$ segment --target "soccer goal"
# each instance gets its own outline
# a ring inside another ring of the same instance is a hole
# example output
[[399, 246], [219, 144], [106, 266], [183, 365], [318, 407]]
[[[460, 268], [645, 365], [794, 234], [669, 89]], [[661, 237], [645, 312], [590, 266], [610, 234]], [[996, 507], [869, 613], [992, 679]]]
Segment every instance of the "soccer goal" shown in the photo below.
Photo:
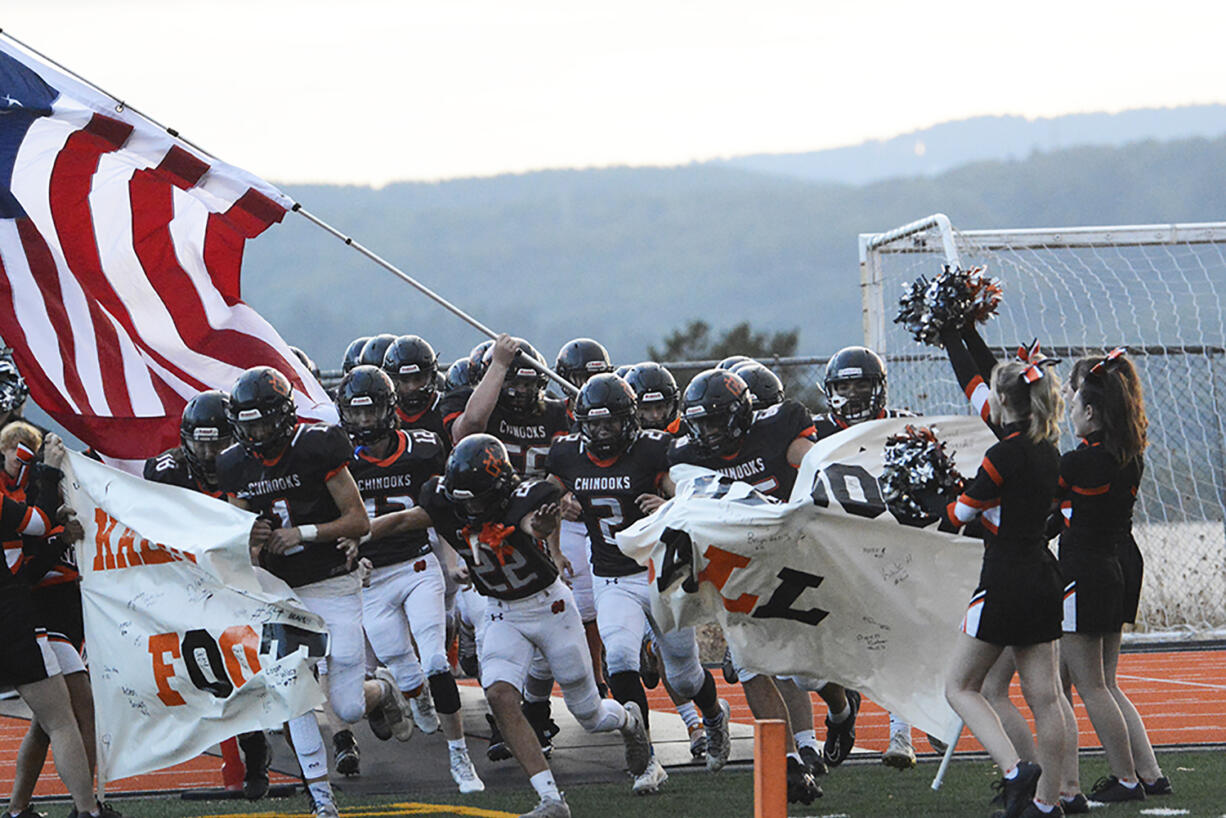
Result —
[[[1126, 345], [1144, 381], [1149, 424], [1146, 470], [1133, 527], [1147, 567], [1137, 629], [1149, 638], [1205, 638], [1226, 636], [1226, 335], [1223, 300], [1226, 289], [1226, 223], [958, 231], [941, 213], [883, 233], [866, 233], [859, 236], [864, 341], [888, 359], [890, 402], [932, 415], [970, 411], [941, 350], [919, 346], [895, 319], [903, 286], [921, 275], [932, 277], [947, 263], [967, 268], [982, 265], [1003, 284], [1004, 298], [999, 314], [984, 327], [985, 339], [1004, 356], [1037, 336], [1046, 351], [1069, 359]], [[1063, 448], [1074, 445], [1066, 431]]]

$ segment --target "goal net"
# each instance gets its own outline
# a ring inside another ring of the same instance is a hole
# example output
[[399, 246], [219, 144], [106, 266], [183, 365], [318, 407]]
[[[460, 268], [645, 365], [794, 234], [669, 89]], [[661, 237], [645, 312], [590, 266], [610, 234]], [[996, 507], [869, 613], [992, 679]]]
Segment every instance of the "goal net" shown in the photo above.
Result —
[[[942, 351], [918, 345], [895, 319], [903, 287], [922, 275], [932, 278], [946, 262], [966, 268], [981, 265], [1004, 285], [1001, 312], [982, 328], [987, 341], [1002, 358], [1037, 336], [1045, 350], [1067, 359], [1058, 371], [1064, 377], [1071, 359], [1125, 345], [1143, 378], [1149, 423], [1146, 471], [1134, 519], [1134, 533], [1145, 558], [1145, 577], [1137, 630], [1169, 638], [1226, 635], [1226, 352], [1223, 294], [1226, 290], [1226, 223], [1008, 230], [954, 230], [945, 216], [939, 214], [887, 232], [860, 235], [864, 343], [884, 354], [888, 364], [890, 404], [934, 415], [970, 411]], [[1075, 445], [1065, 423], [1063, 450]]]

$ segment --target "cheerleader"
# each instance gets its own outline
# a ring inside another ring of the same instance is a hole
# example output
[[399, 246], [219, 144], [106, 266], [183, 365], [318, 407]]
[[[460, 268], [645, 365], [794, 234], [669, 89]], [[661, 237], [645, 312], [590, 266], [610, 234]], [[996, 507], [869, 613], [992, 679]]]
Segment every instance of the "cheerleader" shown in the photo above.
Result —
[[[976, 475], [962, 494], [942, 510], [958, 526], [979, 518], [984, 531], [985, 551], [980, 579], [965, 616], [946, 683], [946, 698], [1004, 773], [1003, 790], [1006, 817], [1046, 815], [1058, 809], [1059, 773], [1065, 741], [1064, 718], [1059, 701], [1056, 641], [1061, 635], [1061, 581], [1057, 562], [1046, 546], [1045, 525], [1058, 484], [1059, 461], [1057, 420], [1063, 404], [1056, 376], [1045, 370], [1056, 360], [1040, 356], [1037, 345], [1019, 351], [1019, 359], [998, 364], [990, 371], [990, 386], [985, 383], [968, 348], [957, 332], [941, 336], [954, 368], [1000, 440], [988, 450]], [[986, 675], [1007, 647], [1012, 649], [1024, 696], [1036, 719], [1038, 763], [1024, 761], [980, 689]]]
[[1100, 780], [1090, 794], [1097, 801], [1140, 800], [1146, 795], [1171, 794], [1171, 782], [1162, 774], [1141, 718], [1116, 681], [1122, 623], [1135, 624], [1144, 564], [1131, 530], [1133, 508], [1144, 468], [1143, 452], [1147, 444], [1147, 420], [1142, 390], [1136, 369], [1120, 348], [1105, 356], [1083, 358], [1076, 363], [1069, 378], [1070, 420], [1082, 445], [1062, 457], [1060, 490], [1062, 503], [1054, 522], [1062, 528], [1060, 558], [1066, 581], [1064, 635], [1060, 646], [1069, 682], [1077, 686], [1108, 757], [1113, 775]]

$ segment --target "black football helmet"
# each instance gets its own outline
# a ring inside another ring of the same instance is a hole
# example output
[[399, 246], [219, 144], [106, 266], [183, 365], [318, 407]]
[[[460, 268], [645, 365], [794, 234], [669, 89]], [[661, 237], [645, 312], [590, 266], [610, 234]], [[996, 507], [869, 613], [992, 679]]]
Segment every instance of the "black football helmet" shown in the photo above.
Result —
[[612, 373], [603, 373], [591, 376], [580, 390], [574, 405], [574, 415], [579, 427], [581, 437], [587, 449], [598, 458], [605, 459], [621, 454], [627, 450], [637, 437], [640, 428], [636, 410], [636, 401], [633, 389], [622, 379]]
[[469, 377], [471, 364], [468, 358], [460, 358], [451, 364], [447, 371], [444, 386], [444, 392], [450, 392], [472, 385]]
[[474, 387], [479, 383], [485, 372], [486, 362], [486, 354], [494, 344], [493, 339], [488, 339], [473, 347], [469, 354], [468, 378], [469, 384]]
[[28, 397], [29, 392], [27, 384], [22, 377], [10, 355], [6, 352], [0, 359], [0, 413], [9, 413], [18, 410]]
[[597, 374], [613, 372], [613, 368], [607, 349], [600, 343], [589, 338], [577, 338], [564, 345], [559, 352], [555, 364], [554, 371], [580, 389], [590, 377]]
[[476, 525], [494, 520], [505, 509], [511, 494], [519, 480], [512, 467], [504, 443], [491, 435], [482, 433], [467, 436], [458, 443], [449, 455], [441, 482], [442, 491], [445, 497], [457, 506], [457, 515], [469, 525]]
[[629, 372], [633, 367], [633, 365], [620, 365], [614, 370], [614, 374], [621, 378], [625, 379]]
[[248, 369], [240, 375], [231, 390], [227, 417], [236, 439], [252, 456], [271, 457], [279, 454], [292, 435], [298, 420], [289, 381], [282, 373], [272, 367], [262, 366]]
[[668, 369], [658, 363], [649, 361], [634, 365], [624, 377], [635, 393], [639, 422], [643, 428], [666, 429], [677, 418], [680, 404], [680, 393], [674, 377]]
[[389, 333], [382, 333], [370, 338], [362, 348], [357, 361], [357, 365], [370, 365], [381, 368], [385, 352], [397, 337]]
[[731, 370], [739, 364], [754, 360], [748, 356], [742, 355], [733, 355], [725, 358], [718, 363], [716, 368], [723, 370]]
[[428, 408], [437, 393], [436, 375], [438, 370], [437, 356], [431, 345], [418, 335], [405, 335], [397, 338], [385, 351], [381, 368], [389, 375], [395, 388], [396, 400], [402, 410], [409, 415], [417, 414]]
[[748, 387], [739, 376], [728, 370], [713, 369], [702, 372], [695, 376], [685, 390], [682, 402], [682, 420], [693, 443], [715, 455], [728, 455], [738, 450], [742, 439], [752, 425], [753, 413]]
[[750, 392], [752, 408], [756, 411], [781, 403], [785, 397], [784, 386], [776, 374], [762, 364], [756, 361], [746, 361], [736, 365], [732, 370], [744, 380]]
[[396, 390], [390, 378], [382, 369], [368, 365], [360, 365], [346, 373], [338, 387], [336, 402], [338, 407], [341, 425], [356, 445], [371, 445], [392, 434], [399, 424], [396, 415]]
[[298, 347], [290, 345], [289, 349], [317, 381], [322, 383], [321, 372], [317, 364], [303, 350]]
[[[538, 351], [526, 340], [515, 338], [519, 351], [507, 370], [503, 385], [498, 398], [498, 404], [513, 416], [524, 417], [541, 411], [548, 383], [548, 379], [542, 370], [532, 366], [524, 359], [532, 359], [544, 367], [545, 361]], [[491, 348], [486, 350], [483, 360], [483, 374], [493, 360], [492, 343]]]
[[225, 393], [217, 390], [208, 390], [198, 394], [188, 401], [181, 416], [180, 429], [180, 440], [189, 471], [194, 478], [212, 488], [217, 482], [216, 457], [233, 443], [233, 434], [228, 415], [229, 398]]
[[358, 364], [361, 353], [366, 343], [370, 340], [370, 336], [361, 336], [350, 342], [344, 354], [341, 367], [342, 372], [347, 372]]
[[[823, 384], [827, 402], [831, 413], [850, 425], [879, 417], [885, 409], [887, 400], [887, 380], [885, 363], [879, 355], [869, 348], [861, 346], [849, 346], [838, 351], [827, 363]], [[844, 387], [842, 391], [850, 394], [839, 394], [838, 384], [846, 384], [853, 382], [865, 382], [858, 387]]]

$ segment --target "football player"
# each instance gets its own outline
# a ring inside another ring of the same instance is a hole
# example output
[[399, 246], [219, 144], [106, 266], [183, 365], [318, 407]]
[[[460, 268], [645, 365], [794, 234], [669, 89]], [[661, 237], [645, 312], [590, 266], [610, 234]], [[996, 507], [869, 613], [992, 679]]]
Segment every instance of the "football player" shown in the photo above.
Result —
[[343, 356], [341, 368], [343, 373], [347, 373], [351, 369], [358, 364], [359, 359], [366, 342], [370, 340], [370, 336], [361, 336], [352, 340], [347, 347]]
[[[218, 485], [216, 462], [219, 454], [234, 443], [228, 417], [228, 396], [217, 390], [209, 390], [198, 394], [188, 401], [181, 416], [179, 446], [147, 460], [143, 472], [144, 479], [204, 493], [215, 498], [225, 498]], [[269, 788], [268, 771], [271, 756], [264, 731], [253, 731], [238, 736], [238, 746], [242, 749], [245, 768], [243, 790], [245, 797], [254, 800], [264, 796]]]
[[426, 429], [438, 435], [444, 447], [444, 457], [450, 449], [450, 441], [439, 406], [442, 396], [437, 388], [436, 377], [439, 368], [436, 352], [427, 341], [417, 335], [405, 335], [397, 338], [387, 347], [380, 365], [390, 378], [395, 390], [395, 406], [401, 429]]
[[642, 362], [632, 367], [624, 377], [636, 394], [636, 411], [642, 429], [662, 429], [675, 437], [683, 434], [679, 412], [680, 394], [675, 378], [667, 368], [655, 362]]
[[[842, 348], [828, 361], [822, 384], [830, 412], [815, 417], [815, 430], [819, 440], [864, 421], [885, 418], [915, 416], [911, 412], [887, 408], [887, 380], [885, 362], [872, 350], [861, 345]], [[890, 740], [882, 759], [885, 765], [901, 770], [916, 767], [916, 758], [911, 738], [911, 724], [890, 712]], [[831, 763], [841, 763], [840, 754], [845, 743], [848, 750], [854, 742], [854, 718], [850, 735], [846, 729], [840, 730], [828, 720], [826, 754]], [[828, 685], [820, 692], [828, 704], [833, 696]], [[943, 753], [945, 745], [929, 737], [935, 749]], [[832, 736], [843, 744], [832, 743]], [[831, 714], [837, 712], [831, 704]]]
[[[675, 440], [669, 452], [669, 465], [685, 463], [709, 468], [738, 481], [747, 483], [766, 495], [785, 502], [789, 497], [803, 456], [812, 446], [813, 424], [807, 410], [796, 401], [787, 401], [754, 414], [746, 382], [728, 369], [712, 369], [697, 374], [687, 387], [682, 400], [682, 417], [688, 436]], [[790, 724], [789, 711], [773, 678], [746, 670], [733, 653], [732, 660], [755, 718], [780, 719]], [[822, 793], [806, 760], [799, 754], [791, 728], [787, 734], [788, 757], [787, 770], [789, 799], [809, 803]]]
[[[463, 794], [485, 790], [469, 758], [462, 727], [459, 692], [447, 660], [445, 642], [446, 622], [443, 572], [425, 531], [399, 531], [397, 513], [412, 508], [427, 479], [442, 473], [445, 460], [443, 443], [434, 432], [424, 429], [397, 429], [397, 393], [387, 373], [373, 366], [359, 365], [345, 375], [339, 386], [337, 401], [341, 422], [356, 448], [350, 468], [371, 518], [371, 533], [359, 545], [359, 554], [372, 565], [368, 587], [362, 591], [363, 627], [378, 659], [388, 666], [375, 672], [381, 678], [389, 678], [407, 700], [432, 695], [448, 742], [450, 773]], [[368, 715], [373, 732], [383, 740], [393, 733], [378, 708]], [[414, 641], [425, 660], [425, 674], [413, 649]], [[428, 681], [429, 693], [422, 688]]]
[[[0, 354], [0, 428], [14, 420], [22, 419], [25, 402], [29, 393], [28, 387], [17, 368], [10, 354], [6, 351]], [[35, 426], [45, 436], [47, 431]]]
[[[555, 440], [548, 459], [551, 477], [578, 500], [591, 544], [591, 563], [600, 636], [606, 648], [610, 687], [617, 701], [635, 703], [647, 720], [647, 702], [640, 671], [640, 649], [650, 621], [650, 587], [646, 568], [621, 553], [614, 535], [663, 504], [661, 493], [671, 494], [672, 485], [668, 475], [668, 450], [673, 438], [663, 431], [639, 429], [633, 389], [614, 374], [598, 374], [587, 381], [575, 401], [575, 417], [580, 432]], [[707, 768], [716, 772], [726, 763], [729, 749], [727, 703], [717, 699], [714, 678], [700, 665], [696, 640], [692, 627], [661, 633], [652, 626], [660, 656], [674, 687], [685, 698], [694, 700], [703, 713], [708, 735]], [[668, 777], [653, 753], [648, 769], [633, 782], [635, 794], [653, 793]]]
[[[520, 477], [513, 469], [505, 446], [494, 436], [478, 433], [461, 438], [449, 457], [443, 477], [429, 480], [420, 497], [421, 524], [433, 526], [452, 549], [445, 549], [446, 561], [460, 582], [471, 582], [488, 602], [478, 634], [482, 686], [503, 736], [541, 799], [530, 818], [564, 818], [571, 813], [557, 787], [537, 739], [520, 706], [521, 691], [534, 653], [543, 653], [561, 689], [569, 711], [589, 732], [619, 731], [625, 743], [627, 764], [633, 776], [640, 776], [650, 763], [651, 749], [637, 703], [624, 705], [598, 696], [582, 626], [569, 588], [561, 581], [555, 561], [549, 558], [544, 542], [557, 526], [561, 490], [546, 480]], [[464, 563], [455, 568], [457, 552]]]
[[[590, 559], [590, 545], [587, 529], [580, 516], [581, 509], [568, 493], [562, 500], [562, 518], [559, 529], [559, 545], [573, 572], [570, 578], [570, 585], [583, 622], [593, 660], [593, 669], [602, 697], [607, 693], [607, 680], [603, 678], [602, 657], [603, 649], [597, 624]], [[597, 341], [587, 338], [577, 338], [563, 345], [556, 358], [555, 371], [579, 389], [592, 377], [598, 374], [611, 372], [613, 368], [606, 348]], [[573, 407], [568, 399], [567, 411], [572, 423], [571, 431], [576, 432]]]
[[[287, 582], [310, 610], [323, 618], [331, 635], [327, 657], [329, 701], [338, 717], [351, 725], [376, 708], [382, 708], [384, 717], [395, 730], [411, 717], [407, 703], [393, 684], [377, 679], [364, 682], [365, 641], [362, 626], [361, 582], [354, 570], [357, 552], [344, 543], [364, 537], [371, 529], [364, 505], [349, 468], [354, 449], [343, 429], [325, 424], [299, 425], [287, 377], [269, 366], [246, 369], [231, 389], [228, 416], [236, 442], [217, 458], [218, 485], [235, 505], [259, 513], [249, 538], [253, 561]], [[338, 815], [327, 777], [327, 758], [313, 712], [289, 721], [289, 730], [317, 816]], [[350, 730], [333, 739], [337, 747], [352, 741]]]
[[785, 401], [785, 389], [779, 377], [769, 369], [757, 361], [749, 360], [734, 365], [732, 371], [741, 377], [745, 382], [750, 392], [752, 410], [756, 412]]
[[355, 365], [369, 365], [380, 367], [382, 363], [385, 352], [395, 340], [397, 336], [387, 333], [381, 333], [368, 339], [360, 351]]

